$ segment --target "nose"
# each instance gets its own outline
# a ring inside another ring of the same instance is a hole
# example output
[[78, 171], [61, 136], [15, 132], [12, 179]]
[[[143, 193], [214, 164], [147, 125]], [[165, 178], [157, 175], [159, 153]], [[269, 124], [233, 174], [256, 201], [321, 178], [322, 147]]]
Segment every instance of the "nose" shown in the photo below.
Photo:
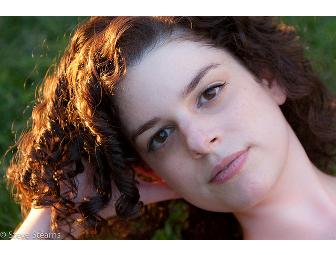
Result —
[[210, 153], [214, 149], [216, 144], [219, 142], [220, 138], [219, 134], [215, 130], [210, 123], [204, 123], [201, 126], [198, 122], [194, 122], [188, 124], [181, 128], [181, 132], [185, 138], [186, 143], [187, 147], [193, 158], [197, 159], [202, 157]]

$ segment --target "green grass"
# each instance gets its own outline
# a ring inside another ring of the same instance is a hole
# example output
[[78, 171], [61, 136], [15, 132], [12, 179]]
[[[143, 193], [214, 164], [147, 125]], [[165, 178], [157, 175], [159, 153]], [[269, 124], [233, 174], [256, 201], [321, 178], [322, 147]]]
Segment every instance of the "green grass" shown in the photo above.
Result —
[[[20, 132], [26, 125], [27, 120], [31, 113], [36, 85], [40, 84], [49, 66], [56, 61], [62, 53], [71, 33], [78, 21], [84, 19], [76, 17], [0, 17], [0, 155], [4, 154], [8, 147], [13, 144]], [[312, 61], [315, 68], [325, 83], [336, 92], [336, 52], [334, 48], [336, 44], [336, 18], [326, 17], [286, 17], [281, 19], [296, 28], [306, 48], [306, 54]], [[0, 231], [12, 231], [21, 220], [19, 209], [10, 196], [2, 179], [0, 185]], [[167, 238], [174, 239], [179, 231], [175, 223], [179, 217], [186, 217], [184, 213], [171, 215], [163, 229], [157, 231], [154, 238], [163, 239]], [[5, 170], [11, 155], [9, 154], [0, 166], [1, 177], [5, 174]]]
[[293, 25], [298, 31], [301, 40], [305, 46], [306, 55], [312, 62], [314, 68], [321, 78], [332, 90], [336, 92], [336, 52], [335, 48], [336, 42], [336, 17], [286, 17], [281, 19], [289, 24]]

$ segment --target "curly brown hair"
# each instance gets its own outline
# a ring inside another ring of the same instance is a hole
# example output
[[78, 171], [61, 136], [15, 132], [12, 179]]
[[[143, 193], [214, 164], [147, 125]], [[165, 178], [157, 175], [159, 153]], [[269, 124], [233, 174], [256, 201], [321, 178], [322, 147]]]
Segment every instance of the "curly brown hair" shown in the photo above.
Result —
[[[119, 120], [118, 111], [114, 98], [114, 89], [127, 73], [127, 68], [139, 62], [144, 55], [162, 40], [177, 39], [200, 41], [217, 48], [225, 48], [258, 79], [265, 78], [270, 81], [276, 79], [287, 95], [287, 99], [281, 110], [299, 138], [313, 164], [330, 173], [335, 161], [336, 135], [336, 105], [335, 98], [312, 70], [310, 62], [305, 58], [303, 49], [293, 28], [267, 17], [93, 17], [78, 26], [62, 58], [52, 74], [46, 77], [40, 88], [32, 114], [32, 125], [21, 137], [16, 144], [17, 151], [7, 171], [7, 177], [25, 216], [31, 207], [42, 206], [52, 206], [52, 229], [60, 229], [66, 224], [70, 225], [82, 214], [83, 234], [97, 234], [107, 222], [97, 214], [110, 200], [113, 192], [111, 182], [115, 183], [120, 195], [116, 203], [116, 214], [122, 218], [133, 218], [139, 215], [142, 207], [139, 197], [133, 166], [143, 163], [125, 137]], [[96, 190], [96, 195], [76, 204], [73, 200], [77, 193], [78, 187], [75, 176], [85, 171], [81, 159], [87, 159], [92, 170], [92, 184]], [[203, 211], [192, 207], [191, 214], [203, 216], [197, 216], [199, 227], [201, 221], [219, 221], [217, 214]], [[206, 238], [200, 235], [189, 234], [190, 238]], [[70, 230], [63, 238], [72, 238]], [[202, 224], [206, 226], [215, 228], [216, 224]], [[223, 232], [218, 238], [229, 238]]]

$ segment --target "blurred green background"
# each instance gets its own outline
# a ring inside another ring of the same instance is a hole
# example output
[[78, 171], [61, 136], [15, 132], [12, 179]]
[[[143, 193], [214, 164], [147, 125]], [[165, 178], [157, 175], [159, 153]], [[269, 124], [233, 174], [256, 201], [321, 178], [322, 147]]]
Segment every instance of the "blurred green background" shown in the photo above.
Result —
[[[56, 64], [77, 24], [87, 18], [83, 17], [0, 17], [0, 156], [4, 155], [9, 146], [14, 143], [23, 129], [31, 113], [36, 86], [40, 84], [46, 72], [51, 65]], [[297, 30], [305, 47], [307, 57], [312, 60], [313, 66], [323, 80], [332, 90], [336, 92], [336, 17], [282, 17], [281, 20], [294, 26]], [[8, 232], [13, 230], [21, 220], [19, 208], [11, 198], [3, 179], [11, 154], [1, 160], [0, 169], [0, 232]], [[177, 215], [172, 215], [165, 224], [165, 229], [159, 230], [159, 239], [178, 237], [179, 233], [172, 233], [169, 229], [170, 222]], [[1, 240], [7, 237], [0, 237]]]

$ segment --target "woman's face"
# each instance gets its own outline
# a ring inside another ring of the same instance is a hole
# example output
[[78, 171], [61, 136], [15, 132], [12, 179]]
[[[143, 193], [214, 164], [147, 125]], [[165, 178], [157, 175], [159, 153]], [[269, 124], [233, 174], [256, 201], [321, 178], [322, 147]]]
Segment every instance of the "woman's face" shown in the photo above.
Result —
[[[264, 199], [275, 184], [286, 162], [288, 145], [288, 125], [279, 107], [285, 100], [285, 96], [274, 81], [271, 87], [264, 79], [260, 84], [243, 66], [224, 50], [209, 47], [203, 44], [189, 41], [172, 41], [153, 50], [143, 58], [139, 64], [128, 68], [126, 77], [116, 94], [122, 121], [126, 134], [148, 166], [164, 179], [169, 186], [191, 203], [206, 210], [225, 212], [241, 211], [249, 208]], [[225, 166], [230, 162], [231, 166], [224, 170]], [[218, 178], [212, 178], [221, 170]]]

